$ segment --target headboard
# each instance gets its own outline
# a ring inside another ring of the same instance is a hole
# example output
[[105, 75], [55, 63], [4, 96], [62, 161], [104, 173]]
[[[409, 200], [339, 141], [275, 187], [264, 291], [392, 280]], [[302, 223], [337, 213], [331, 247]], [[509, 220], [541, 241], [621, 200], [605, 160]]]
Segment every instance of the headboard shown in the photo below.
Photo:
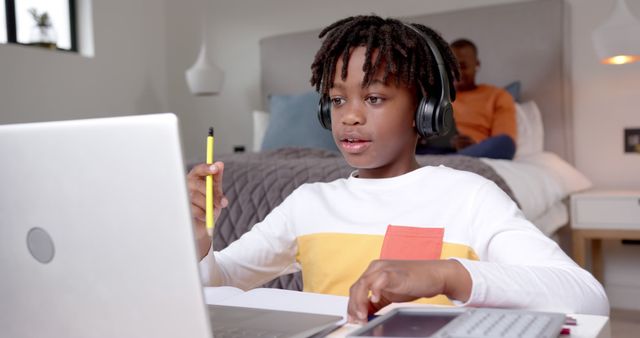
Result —
[[[523, 87], [521, 101], [534, 100], [540, 108], [545, 128], [545, 150], [553, 152], [573, 164], [573, 145], [570, 83], [564, 47], [565, 31], [567, 24], [566, 5], [564, 1], [552, 0], [538, 0], [419, 16], [401, 19], [411, 22], [421, 23], [438, 30], [448, 42], [463, 37], [473, 40], [478, 47], [481, 64], [476, 82], [503, 86], [518, 79]], [[260, 41], [261, 61], [261, 89], [265, 107], [267, 95], [301, 93], [312, 89], [309, 83], [311, 74], [310, 65], [321, 43], [317, 30], [289, 34], [266, 38]]]

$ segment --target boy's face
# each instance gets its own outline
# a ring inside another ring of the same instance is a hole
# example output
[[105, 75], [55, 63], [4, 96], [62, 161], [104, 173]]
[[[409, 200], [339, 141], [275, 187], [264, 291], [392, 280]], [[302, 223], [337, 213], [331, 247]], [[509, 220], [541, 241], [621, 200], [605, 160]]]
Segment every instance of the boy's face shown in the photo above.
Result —
[[[356, 47], [351, 52], [346, 80], [342, 80], [340, 75], [343, 64], [342, 57], [337, 62], [333, 86], [330, 90], [332, 131], [335, 142], [348, 163], [353, 167], [358, 169], [359, 176], [363, 178], [376, 178], [391, 177], [403, 174], [418, 167], [414, 156], [417, 139], [417, 133], [414, 128], [414, 115], [417, 104], [414, 89], [402, 84], [396, 86], [394, 77], [389, 76], [387, 83], [382, 83], [384, 64], [379, 68], [370, 86], [362, 88], [362, 81], [365, 74], [362, 69], [365, 61], [365, 47]], [[377, 51], [370, 56], [375, 59]]]
[[456, 90], [462, 91], [466, 90], [475, 89], [475, 80], [477, 69], [479, 65], [479, 61], [473, 48], [472, 47], [464, 46], [466, 47], [452, 48], [452, 50], [455, 55], [460, 67], [460, 80], [454, 83]]

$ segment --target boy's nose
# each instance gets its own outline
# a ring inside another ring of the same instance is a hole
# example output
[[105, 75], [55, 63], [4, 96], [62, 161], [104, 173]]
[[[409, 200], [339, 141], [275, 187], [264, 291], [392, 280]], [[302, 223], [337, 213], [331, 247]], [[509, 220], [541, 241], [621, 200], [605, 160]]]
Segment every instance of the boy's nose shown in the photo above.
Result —
[[342, 117], [341, 122], [346, 125], [352, 125], [363, 124], [366, 120], [366, 114], [364, 105], [360, 103], [351, 103], [345, 113]]

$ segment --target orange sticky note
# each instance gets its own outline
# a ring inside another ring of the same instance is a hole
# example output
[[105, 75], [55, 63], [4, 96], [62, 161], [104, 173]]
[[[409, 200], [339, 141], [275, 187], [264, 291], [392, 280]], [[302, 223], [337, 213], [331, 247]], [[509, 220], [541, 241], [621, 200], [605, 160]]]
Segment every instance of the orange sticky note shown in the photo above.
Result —
[[388, 225], [384, 239], [380, 255], [380, 259], [404, 260], [427, 260], [440, 259], [444, 232], [444, 228], [429, 228]]

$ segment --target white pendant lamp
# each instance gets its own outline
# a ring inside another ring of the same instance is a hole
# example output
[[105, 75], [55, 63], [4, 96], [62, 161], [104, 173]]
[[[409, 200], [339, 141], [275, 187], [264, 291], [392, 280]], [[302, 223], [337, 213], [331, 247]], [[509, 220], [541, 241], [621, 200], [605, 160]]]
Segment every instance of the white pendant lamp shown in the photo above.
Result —
[[185, 73], [187, 83], [192, 94], [200, 96], [215, 95], [220, 92], [223, 84], [224, 74], [220, 68], [214, 64], [209, 62], [207, 55], [206, 35], [206, 25], [203, 24], [203, 36], [200, 51], [196, 62]]
[[625, 64], [640, 61], [640, 22], [629, 10], [624, 0], [616, 0], [614, 7], [608, 19], [604, 22], [593, 32], [592, 37], [595, 50], [601, 62], [605, 64]]

